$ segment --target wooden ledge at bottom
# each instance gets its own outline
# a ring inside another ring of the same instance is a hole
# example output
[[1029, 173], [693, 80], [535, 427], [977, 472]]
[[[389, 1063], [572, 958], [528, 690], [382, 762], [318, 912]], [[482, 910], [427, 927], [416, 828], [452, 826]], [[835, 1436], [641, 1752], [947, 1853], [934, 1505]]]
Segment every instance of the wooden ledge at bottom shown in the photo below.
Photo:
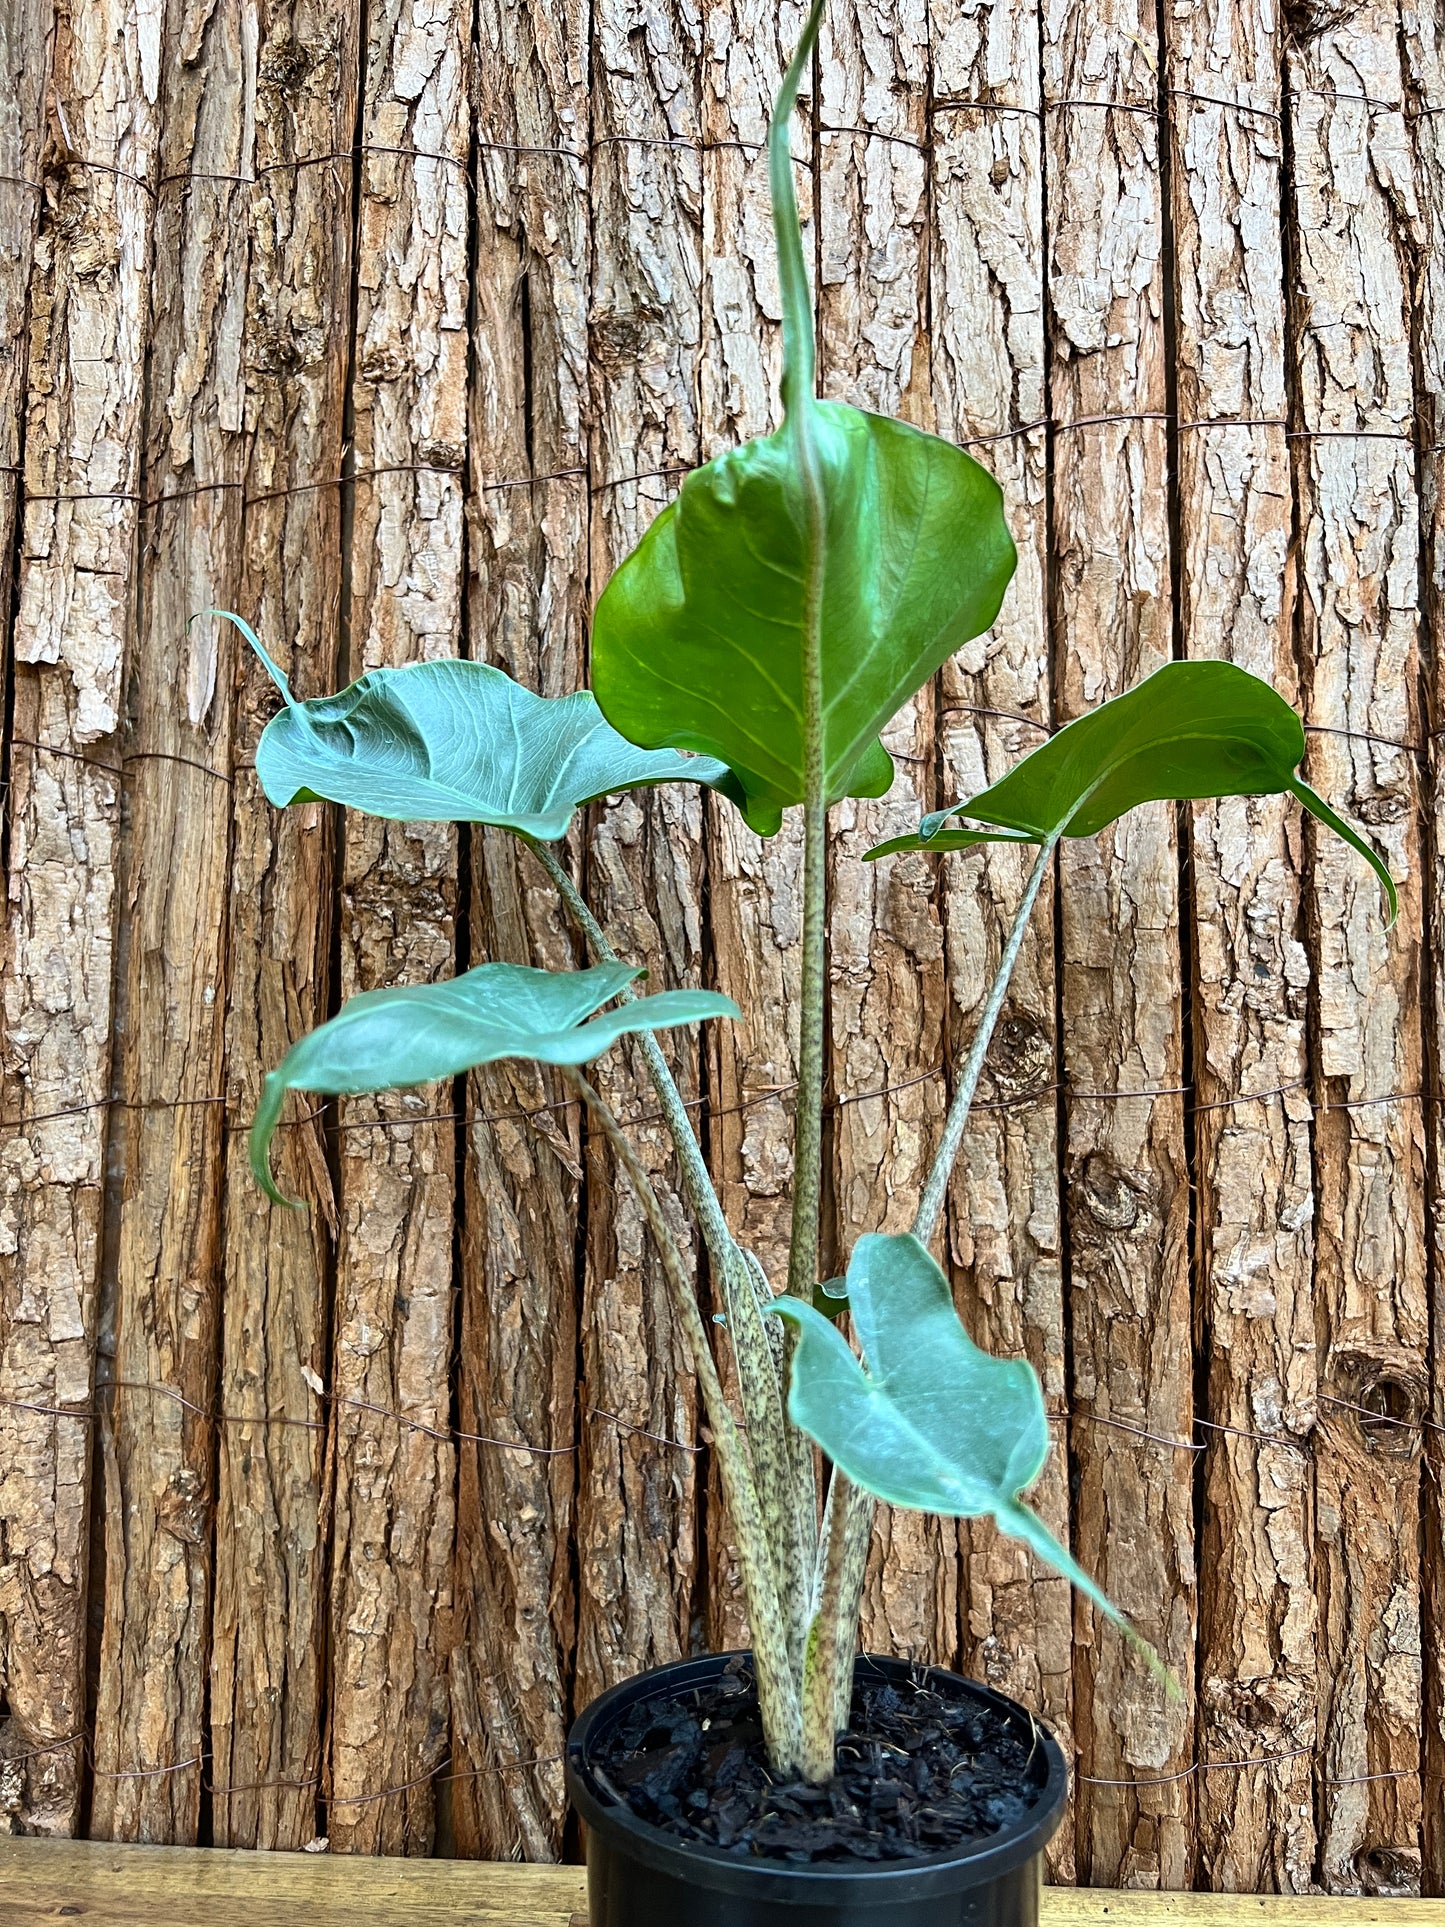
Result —
[[[336, 1927], [544, 1927], [586, 1927], [584, 1874], [580, 1868], [312, 1854], [130, 1846], [0, 1836], [0, 1927], [51, 1927], [63, 1921], [90, 1927]], [[1445, 1927], [1445, 1901], [1263, 1897], [1046, 1889], [1042, 1927], [1300, 1927]]]

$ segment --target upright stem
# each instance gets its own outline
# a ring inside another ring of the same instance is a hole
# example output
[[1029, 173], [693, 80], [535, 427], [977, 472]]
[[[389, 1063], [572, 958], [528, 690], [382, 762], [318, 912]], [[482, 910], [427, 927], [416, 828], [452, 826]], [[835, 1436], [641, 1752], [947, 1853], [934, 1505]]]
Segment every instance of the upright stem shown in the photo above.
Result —
[[[698, 1220], [711, 1261], [719, 1271], [725, 1271], [735, 1248], [691, 1121], [661, 1049], [650, 1031], [635, 1035], [680, 1161], [689, 1202]], [[530, 837], [524, 838], [554, 884], [585, 937], [593, 956], [601, 962], [619, 962], [617, 954], [571, 877], [546, 845]], [[633, 1001], [638, 994], [631, 983], [620, 992], [623, 1001]]]
[[[822, 1744], [820, 1724], [827, 1704], [839, 1730], [846, 1715], [856, 1641], [856, 1626], [875, 1506], [869, 1496], [851, 1486], [835, 1469], [825, 1524], [825, 1589], [832, 1593], [830, 1676], [804, 1680], [803, 1771], [816, 1770]], [[1005, 946], [980, 1021], [959, 1074], [941, 1142], [913, 1223], [912, 1232], [926, 1246], [934, 1236], [988, 1049], [1041, 885], [1060, 833], [1056, 831], [1041, 846]], [[826, 1627], [820, 1608], [818, 1623], [820, 1639]], [[831, 1687], [832, 1701], [826, 1700], [825, 1689]]]
[[818, 1274], [826, 988], [826, 812], [820, 800], [811, 797], [805, 805], [804, 904], [799, 1056], [794, 1141], [794, 1170], [788, 1288], [790, 1294], [810, 1301]]
[[940, 1144], [911, 1229], [924, 1246], [932, 1242], [946, 1197], [949, 1180], [959, 1151], [986, 1055], [1044, 876], [1050, 864], [1059, 833], [1055, 831], [1041, 845], [967, 1055], [960, 1070]]
[[[723, 1294], [747, 1427], [747, 1450], [766, 1526], [775, 1581], [787, 1623], [789, 1652], [800, 1670], [810, 1608], [809, 1582], [816, 1541], [816, 1499], [810, 1454], [797, 1454], [786, 1417], [783, 1381], [776, 1365], [748, 1261], [732, 1237], [687, 1112], [654, 1034], [642, 1031], [636, 1037], [680, 1161], [686, 1194], [700, 1225], [709, 1259]], [[545, 844], [526, 839], [585, 935], [595, 959], [616, 962], [616, 953], [572, 879]], [[629, 1001], [637, 994], [630, 984], [620, 994]]]
[[581, 1074], [570, 1069], [563, 1074], [614, 1151], [641, 1202], [662, 1261], [674, 1309], [691, 1354], [715, 1448], [726, 1504], [734, 1531], [750, 1621], [761, 1717], [773, 1767], [786, 1775], [797, 1768], [801, 1744], [801, 1712], [798, 1686], [790, 1659], [788, 1633], [774, 1575], [769, 1538], [743, 1442], [725, 1399], [693, 1288], [654, 1189], [634, 1149], [608, 1105]]
[[871, 1495], [855, 1486], [836, 1465], [831, 1473], [823, 1527], [815, 1608], [803, 1684], [801, 1771], [810, 1782], [821, 1785], [833, 1776], [836, 1738], [846, 1724], [850, 1706], [858, 1637], [858, 1623], [874, 1505]]

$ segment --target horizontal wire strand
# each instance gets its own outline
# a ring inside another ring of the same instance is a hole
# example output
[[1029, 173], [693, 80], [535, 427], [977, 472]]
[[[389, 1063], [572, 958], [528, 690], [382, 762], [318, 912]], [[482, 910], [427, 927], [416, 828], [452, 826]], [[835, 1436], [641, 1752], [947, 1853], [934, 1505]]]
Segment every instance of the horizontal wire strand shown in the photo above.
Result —
[[[453, 1755], [404, 1781], [360, 1794], [325, 1793], [325, 1777], [321, 1773], [304, 1780], [284, 1778], [233, 1785], [204, 1776], [201, 1789], [213, 1798], [226, 1800], [268, 1792], [322, 1790], [322, 1800], [328, 1810], [375, 1804], [438, 1781], [446, 1783], [557, 1765], [564, 1757], [563, 1753], [493, 1761], [481, 1767], [459, 1767]], [[1220, 1760], [1195, 1759], [1173, 1774], [1119, 1779], [1073, 1772], [1078, 1784], [1110, 1788], [1151, 1788], [1179, 1783], [1201, 1774], [1275, 1769], [1307, 1759], [1316, 1764], [1325, 1757], [1325, 1747], [1298, 1747], [1270, 1755]], [[209, 1746], [183, 1761], [143, 1768], [105, 1769], [96, 1763], [93, 1743], [85, 1732], [78, 1732], [7, 1757], [2, 1764], [14, 1767], [71, 1748], [79, 1748], [94, 1778], [110, 1782], [159, 1778], [204, 1768], [216, 1756]], [[1320, 1774], [1321, 1787], [1346, 1788], [1418, 1777], [1419, 1769], [1403, 1769], [1348, 1776]]]
[[[0, 184], [40, 195], [67, 169], [98, 172], [135, 185], [154, 201], [164, 188], [202, 183], [260, 186], [269, 176], [329, 164], [347, 164], [378, 155], [453, 167], [464, 173], [471, 170], [470, 156], [366, 140], [351, 147], [267, 162], [250, 173], [182, 169], [158, 176], [154, 182], [115, 163], [72, 153], [58, 159], [48, 178], [0, 173]], [[558, 158], [588, 164], [599, 149], [618, 146], [666, 147], [702, 153], [721, 151], [764, 152], [765, 143], [733, 139], [709, 140], [696, 136], [611, 134], [594, 137], [585, 147], [479, 138], [474, 144], [479, 152]], [[1036, 105], [987, 98], [944, 95], [931, 101], [932, 111], [994, 113], [1042, 120], [1048, 113], [1067, 111], [1115, 111], [1162, 121], [1164, 110], [1159, 97], [1137, 100], [1086, 96], [1055, 96]], [[1312, 100], [1360, 103], [1375, 111], [1400, 114], [1410, 125], [1445, 111], [1436, 105], [1412, 110], [1403, 103], [1344, 90], [1289, 87], [1289, 102]], [[1165, 87], [1164, 97], [1212, 107], [1241, 116], [1283, 122], [1285, 110], [1183, 88]], [[931, 153], [930, 143], [880, 127], [817, 123], [819, 135], [852, 135]]]
[[[456, 477], [477, 494], [537, 487], [564, 480], [586, 480], [592, 495], [653, 480], [665, 480], [694, 472], [696, 464], [677, 464], [593, 480], [587, 467], [578, 465], [538, 474], [468, 481], [465, 465], [417, 462], [389, 464], [297, 482], [283, 488], [249, 492], [241, 481], [224, 480], [202, 483], [148, 497], [134, 490], [29, 491], [21, 478], [20, 493], [23, 504], [116, 501], [134, 503], [144, 514], [216, 492], [240, 492], [243, 515], [254, 505], [333, 488], [342, 489], [390, 475], [431, 474]], [[1291, 441], [1336, 440], [1385, 440], [1417, 448], [1422, 455], [1441, 453], [1441, 444], [1424, 444], [1420, 435], [1407, 429], [1337, 426], [1291, 429], [1283, 419], [1250, 417], [1182, 418], [1169, 411], [1153, 410], [1067, 418], [1042, 416], [1010, 428], [957, 438], [952, 445], [965, 449], [1021, 439], [1046, 430], [1056, 435], [1096, 428], [1146, 423], [1171, 424], [1181, 432], [1223, 432], [1235, 429], [1276, 429]], [[16, 465], [8, 465], [3, 472], [21, 474]]]
[[[311, 1390], [321, 1404], [376, 1416], [407, 1430], [448, 1444], [476, 1444], [541, 1458], [573, 1456], [579, 1445], [547, 1447], [456, 1427], [446, 1427], [322, 1386]], [[103, 1379], [95, 1385], [96, 1398], [119, 1391], [142, 1393], [171, 1401], [211, 1425], [326, 1431], [326, 1421], [284, 1414], [236, 1413], [203, 1407], [177, 1387], [145, 1380]], [[1080, 1408], [1065, 1408], [1047, 1412], [1048, 1423], [1097, 1425], [1170, 1450], [1197, 1454], [1209, 1450], [1209, 1442], [1156, 1433], [1131, 1421]], [[1445, 1432], [1445, 1424], [1424, 1413], [1406, 1419], [1320, 1390], [1319, 1402], [1350, 1413], [1374, 1426], [1413, 1432]], [[1192, 1423], [1211, 1432], [1308, 1454], [1318, 1438], [1328, 1445], [1332, 1440], [1315, 1425], [1301, 1437], [1286, 1433], [1265, 1433], [1197, 1416]], [[707, 1448], [654, 1430], [600, 1407], [588, 1406], [581, 1414], [669, 1448], [697, 1456]], [[99, 1422], [103, 1416], [98, 1406], [59, 1405], [0, 1396], [0, 1409], [64, 1418], [87, 1424]]]
[[[376, 1129], [406, 1129], [426, 1124], [465, 1122], [478, 1126], [520, 1122], [580, 1108], [578, 1099], [564, 1098], [525, 1109], [501, 1112], [429, 1112], [335, 1122], [325, 1127], [329, 1136]], [[1073, 1101], [1124, 1102], [1187, 1095], [1199, 1086], [1192, 1084], [1112, 1090], [1076, 1088], [1062, 1079], [1002, 1097], [975, 1101], [974, 1112], [1009, 1110], [1061, 1092]], [[0, 1121], [0, 1131], [22, 1131], [38, 1125], [109, 1109], [146, 1111], [230, 1105], [230, 1098], [220, 1094], [171, 1099], [107, 1097]], [[1425, 1088], [1336, 1101], [1310, 1099], [1309, 1108], [1316, 1114], [1363, 1109], [1385, 1104], [1406, 1102], [1439, 1103], [1442, 1096]], [[795, 1080], [753, 1091], [739, 1103], [719, 1107], [703, 1096], [683, 1102], [685, 1110], [704, 1110], [714, 1119], [742, 1114], [758, 1106], [783, 1099], [797, 1088]], [[825, 1101], [825, 1109], [831, 1113], [913, 1088], [941, 1075], [946, 1067], [940, 1064], [908, 1078], [861, 1092], [843, 1094]], [[1188, 1106], [1191, 1115], [1268, 1101], [1309, 1088], [1304, 1078], [1258, 1092], [1240, 1092]], [[277, 1130], [301, 1129], [325, 1115], [322, 1106], [278, 1123]], [[634, 1129], [667, 1121], [661, 1111], [623, 1117], [619, 1122]], [[234, 1126], [227, 1119], [227, 1128], [249, 1129], [249, 1124]]]

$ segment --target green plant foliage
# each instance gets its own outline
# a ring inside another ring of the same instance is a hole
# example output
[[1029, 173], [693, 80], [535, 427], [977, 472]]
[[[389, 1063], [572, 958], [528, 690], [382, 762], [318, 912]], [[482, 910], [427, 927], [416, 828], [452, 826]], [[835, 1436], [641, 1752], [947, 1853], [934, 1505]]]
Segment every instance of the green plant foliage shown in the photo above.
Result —
[[1022, 1539], [1127, 1631], [1125, 1618], [1019, 1497], [1042, 1470], [1050, 1444], [1040, 1381], [1025, 1360], [996, 1360], [973, 1343], [957, 1315], [945, 1275], [922, 1244], [911, 1235], [869, 1234], [859, 1239], [847, 1272], [848, 1304], [866, 1362], [866, 1370], [830, 1318], [797, 1299], [777, 1298], [768, 1309], [798, 1330], [789, 1403], [790, 1416], [856, 1484], [893, 1505], [962, 1517], [991, 1515], [1003, 1530]]
[[345, 1095], [432, 1083], [503, 1058], [524, 1057], [555, 1065], [577, 1066], [593, 1060], [622, 1036], [740, 1014], [731, 1000], [716, 993], [683, 990], [639, 998], [593, 1018], [593, 1014], [644, 972], [618, 963], [572, 972], [557, 972], [489, 962], [447, 981], [361, 993], [349, 999], [338, 1014], [297, 1043], [267, 1079], [250, 1138], [250, 1163], [255, 1178], [276, 1202], [286, 1203], [270, 1176], [269, 1147], [288, 1089]]
[[[888, 841], [868, 853], [871, 860], [901, 850], [951, 850], [998, 838], [999, 830], [1035, 844], [1060, 831], [1076, 838], [1094, 834], [1137, 805], [1148, 801], [1288, 793], [1365, 858], [1379, 878], [1393, 921], [1397, 911], [1396, 889], [1386, 867], [1364, 838], [1295, 774], [1306, 747], [1303, 726], [1292, 708], [1266, 682], [1224, 662], [1173, 662], [1140, 684], [1069, 724], [979, 795], [924, 818], [917, 833]], [[987, 832], [953, 820], [961, 816], [998, 827]]]
[[602, 796], [672, 781], [698, 781], [742, 801], [741, 788], [727, 766], [716, 759], [640, 749], [609, 726], [589, 692], [554, 699], [535, 695], [493, 666], [453, 658], [370, 672], [336, 695], [299, 702], [247, 623], [230, 615], [267, 667], [287, 703], [265, 728], [257, 753], [257, 770], [266, 796], [277, 807], [318, 797], [388, 819], [484, 822], [548, 841], [564, 836], [575, 809]]
[[815, 1310], [831, 1320], [836, 1320], [849, 1310], [846, 1279], [839, 1277], [834, 1277], [815, 1284], [812, 1296], [812, 1303]]
[[[692, 475], [609, 583], [595, 613], [592, 684], [607, 718], [632, 742], [711, 753], [731, 766], [746, 793], [745, 812], [752, 827], [769, 835], [804, 794], [804, 657], [808, 574], [803, 504], [787, 429], [726, 454]], [[819, 402], [815, 426], [827, 504], [821, 618], [824, 769], [827, 800], [886, 792], [893, 767], [877, 733], [946, 658], [992, 623], [1016, 561], [996, 482], [961, 450], [902, 423]]]
[[816, 43], [823, 6], [816, 0], [777, 100], [769, 141], [769, 165], [784, 321], [783, 427], [696, 470], [607, 585], [593, 621], [592, 681], [603, 712], [625, 737], [649, 748], [668, 746], [715, 755], [731, 766], [744, 788], [747, 821], [763, 835], [778, 829], [783, 808], [806, 801], [810, 745], [826, 804], [847, 795], [880, 796], [891, 786], [892, 764], [878, 733], [951, 653], [992, 624], [1017, 559], [996, 482], [961, 449], [902, 423], [815, 399], [813, 323], [787, 140], [799, 79]]

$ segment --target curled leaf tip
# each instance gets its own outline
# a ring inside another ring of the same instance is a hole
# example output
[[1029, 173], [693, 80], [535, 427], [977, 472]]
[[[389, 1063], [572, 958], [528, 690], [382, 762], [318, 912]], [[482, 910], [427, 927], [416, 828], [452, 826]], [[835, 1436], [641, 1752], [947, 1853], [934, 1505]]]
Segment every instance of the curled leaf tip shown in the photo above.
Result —
[[193, 613], [187, 623], [187, 631], [196, 620], [204, 616], [215, 616], [230, 622], [238, 629], [253, 650], [282, 696], [288, 710], [294, 710], [298, 708], [289, 686], [287, 677], [264, 647], [252, 626], [243, 618], [234, 612], [219, 608], [209, 608]]
[[1291, 792], [1310, 815], [1336, 833], [1367, 862], [1379, 880], [1387, 911], [1386, 928], [1392, 928], [1398, 917], [1399, 905], [1397, 886], [1387, 866], [1373, 847], [1355, 827], [1335, 811], [1302, 779], [1296, 778], [1288, 785]]
[[288, 1209], [300, 1210], [305, 1208], [301, 1201], [290, 1198], [278, 1188], [271, 1168], [270, 1147], [288, 1087], [284, 1079], [275, 1071], [265, 1078], [262, 1097], [250, 1134], [248, 1147], [250, 1167], [256, 1182], [272, 1202]]

